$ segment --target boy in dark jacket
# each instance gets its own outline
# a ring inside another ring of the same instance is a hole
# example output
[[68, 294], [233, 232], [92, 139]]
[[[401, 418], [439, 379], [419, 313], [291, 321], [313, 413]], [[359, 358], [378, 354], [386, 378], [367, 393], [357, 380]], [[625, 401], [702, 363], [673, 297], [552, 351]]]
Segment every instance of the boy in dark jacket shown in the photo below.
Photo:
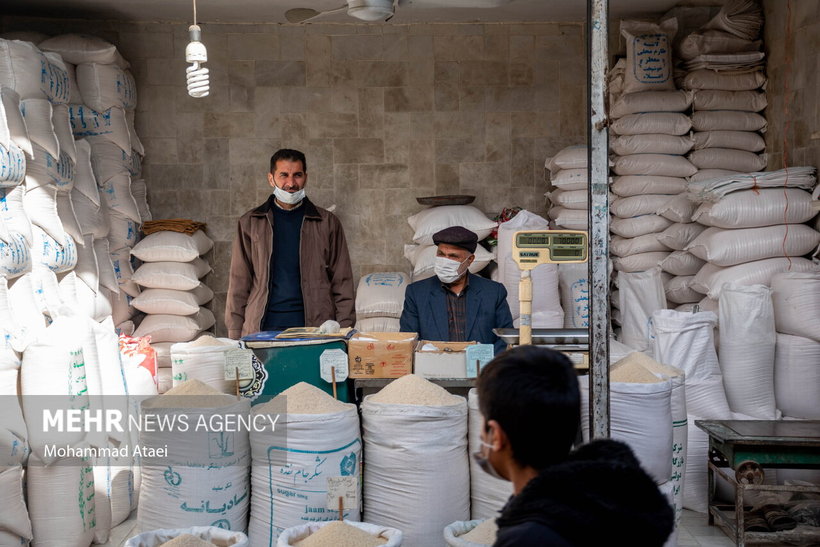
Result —
[[496, 521], [499, 528], [495, 547], [624, 545], [662, 546], [673, 529], [673, 510], [626, 444], [608, 439], [593, 441], [571, 452], [580, 423], [580, 397], [577, 375], [568, 358], [561, 353], [533, 346], [521, 346], [499, 355], [481, 371], [478, 383], [479, 406], [484, 419], [481, 451], [473, 456], [486, 472], [514, 483], [514, 493]]

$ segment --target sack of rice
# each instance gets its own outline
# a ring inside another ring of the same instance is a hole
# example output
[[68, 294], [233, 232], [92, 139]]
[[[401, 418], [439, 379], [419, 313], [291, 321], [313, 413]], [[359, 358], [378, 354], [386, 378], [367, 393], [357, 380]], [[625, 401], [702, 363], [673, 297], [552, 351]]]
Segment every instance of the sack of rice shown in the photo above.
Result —
[[69, 105], [69, 115], [74, 136], [78, 138], [97, 136], [108, 139], [129, 154], [131, 149], [131, 141], [128, 129], [124, 110], [119, 107], [113, 107], [105, 111], [99, 112], [85, 105]]
[[45, 98], [49, 90], [50, 82], [48, 75], [48, 62], [41, 51], [31, 43], [17, 40], [10, 40], [0, 39], [0, 79], [6, 87], [13, 89], [22, 99], [35, 98]]
[[87, 458], [63, 458], [58, 465], [47, 465], [33, 456], [29, 460], [26, 472], [26, 487], [29, 515], [35, 545], [70, 547], [88, 547], [94, 539], [96, 528], [96, 514], [95, 491], [92, 461]]
[[[144, 456], [142, 460], [142, 479], [137, 517], [137, 530], [142, 531], [188, 526], [215, 526], [229, 530], [244, 532], [246, 528], [250, 493], [248, 475], [250, 457], [248, 429], [237, 425], [243, 417], [246, 421], [250, 411], [250, 401], [224, 394], [196, 380], [191, 380], [175, 387], [164, 394], [141, 401], [140, 409], [143, 416], [151, 415], [159, 422], [175, 424], [169, 427], [145, 428], [139, 433], [139, 445], [148, 449], [160, 449], [167, 446], [167, 455]], [[210, 424], [198, 429], [195, 425]]]
[[820, 314], [820, 272], [815, 271], [803, 273], [786, 272], [774, 275], [771, 280], [772, 295], [775, 317], [776, 331], [783, 333], [807, 338], [820, 342], [820, 322], [816, 321]]
[[621, 21], [620, 30], [626, 41], [626, 65], [624, 75], [623, 93], [629, 93], [664, 90], [674, 90], [671, 38], [677, 31], [677, 19], [671, 18], [659, 24], [634, 20]]
[[689, 415], [704, 419], [730, 419], [731, 415], [724, 389], [714, 341], [714, 329], [718, 318], [713, 312], [685, 313], [672, 310], [657, 310], [652, 316], [654, 358], [660, 363], [677, 368], [685, 373], [686, 383], [686, 408]]
[[703, 295], [690, 287], [691, 282], [695, 276], [691, 275], [689, 276], [675, 276], [669, 283], [665, 284], [665, 290], [667, 301], [677, 304], [692, 303], [697, 303], [702, 299]]
[[696, 173], [698, 168], [683, 156], [660, 154], [632, 154], [632, 155], [616, 157], [612, 170], [619, 175], [648, 175], [678, 177], [687, 177]]
[[781, 256], [803, 256], [815, 249], [820, 243], [820, 233], [808, 226], [802, 224], [788, 225], [781, 224], [774, 226], [728, 230], [712, 227], [707, 229], [688, 245], [686, 250], [703, 260], [719, 266], [730, 266], [752, 261]]
[[[504, 506], [512, 494], [512, 483], [507, 481], [496, 478], [481, 470], [480, 466], [470, 457], [470, 510], [472, 519], [494, 518]], [[477, 390], [473, 388], [468, 391], [468, 447], [469, 453], [474, 453], [479, 451], [481, 447], [481, 432], [483, 428], [483, 418], [479, 409]]]
[[733, 91], [754, 90], [762, 88], [768, 79], [760, 72], [726, 73], [705, 69], [689, 72], [684, 79], [683, 86], [686, 89], [704, 89]]
[[765, 169], [767, 162], [767, 158], [766, 154], [757, 154], [743, 150], [727, 148], [706, 148], [691, 152], [687, 157], [698, 169], [721, 169], [744, 172], [756, 172]]
[[[416, 375], [407, 375], [393, 381], [376, 394], [367, 396], [361, 406], [365, 449], [368, 460], [364, 470], [364, 521], [382, 523], [403, 531], [407, 545], [440, 545], [442, 530], [451, 522], [468, 519], [470, 501], [467, 450], [467, 404], [464, 398], [450, 394], [440, 387]], [[395, 450], [395, 446], [403, 446], [402, 451]]]
[[646, 91], [634, 93], [627, 93], [620, 96], [612, 105], [610, 114], [614, 120], [630, 114], [645, 112], [684, 112], [692, 105], [692, 93], [681, 90], [675, 91]]
[[625, 238], [633, 238], [655, 232], [661, 232], [671, 225], [672, 221], [658, 215], [652, 214], [648, 214], [637, 217], [624, 219], [620, 218], [612, 218], [610, 225], [610, 231], [613, 233]]
[[702, 232], [707, 228], [704, 225], [692, 222], [693, 223], [677, 223], [673, 224], [658, 234], [659, 241], [669, 248], [678, 251], [682, 250]]
[[498, 529], [494, 517], [483, 519], [477, 519], [466, 521], [453, 522], [444, 529], [444, 538], [447, 545], [453, 547], [465, 547], [490, 546], [495, 543]]
[[26, 505], [24, 487], [24, 468], [20, 465], [5, 467], [0, 472], [0, 545], [27, 545], [33, 537], [29, 515]]
[[189, 342], [202, 332], [212, 327], [215, 323], [215, 318], [211, 310], [201, 307], [197, 313], [191, 316], [182, 316], [159, 314], [146, 316], [137, 328], [134, 335], [138, 337], [151, 336], [152, 341], [159, 342]]
[[81, 63], [76, 65], [76, 75], [77, 83], [85, 104], [98, 111], [103, 111], [115, 106], [127, 109], [132, 109], [136, 107], [137, 93], [135, 81], [131, 73], [113, 64], [87, 63]]
[[630, 114], [614, 121], [611, 126], [613, 131], [616, 135], [664, 134], [669, 135], [685, 135], [692, 127], [692, 122], [689, 116], [681, 113], [657, 112]]
[[226, 530], [215, 526], [196, 526], [188, 528], [163, 529], [144, 532], [130, 538], [124, 543], [123, 547], [210, 547], [214, 546], [223, 547], [246, 547], [250, 545], [248, 537], [242, 532]]
[[758, 112], [764, 110], [767, 105], [766, 95], [765, 92], [751, 90], [743, 91], [709, 90], [698, 90], [694, 96], [694, 108], [696, 111], [703, 110], [711, 110], [715, 111], [724, 110], [732, 110], [752, 112]]
[[741, 285], [751, 285], [760, 284], [769, 286], [774, 275], [783, 272], [792, 272], [799, 273], [816, 271], [817, 267], [812, 261], [802, 258], [778, 257], [749, 262], [727, 267], [722, 267], [707, 263], [697, 273], [692, 283], [692, 288], [714, 299], [718, 299], [725, 283], [731, 282]]
[[577, 264], [559, 264], [559, 283], [562, 307], [565, 311], [564, 320], [564, 328], [587, 328], [589, 324], [589, 295], [588, 268], [587, 264], [581, 263]]
[[[658, 484], [668, 481], [671, 475], [672, 461], [672, 428], [671, 405], [672, 384], [670, 379], [660, 378], [639, 364], [641, 352], [635, 352], [622, 359], [619, 366], [613, 368], [610, 373], [610, 403], [611, 437], [626, 443], [630, 446], [643, 467]], [[581, 417], [582, 431], [585, 441], [590, 440], [589, 423], [589, 377], [579, 376], [579, 383], [581, 398]]]
[[453, 226], [461, 226], [476, 233], [479, 241], [487, 237], [497, 227], [497, 223], [489, 219], [485, 214], [475, 207], [467, 205], [453, 205], [449, 206], [439, 206], [425, 209], [406, 219], [415, 232], [413, 239], [415, 243], [422, 245], [433, 245], [432, 235], [441, 230]]
[[[251, 437], [252, 463], [252, 494], [249, 533], [254, 545], [273, 545], [285, 529], [310, 521], [330, 521], [339, 519], [339, 511], [327, 508], [328, 477], [357, 477], [356, 483], [360, 484], [362, 444], [357, 410], [355, 405], [337, 401], [320, 389], [306, 383], [301, 382], [284, 391], [268, 402], [253, 408], [254, 423], [264, 424], [253, 429]], [[343, 518], [352, 521], [360, 521], [360, 507], [345, 507]]]
[[612, 214], [620, 218], [629, 218], [651, 214], [659, 214], [659, 212], [672, 198], [671, 196], [662, 194], [644, 194], [627, 197], [620, 197], [612, 200], [610, 209]]
[[774, 313], [770, 288], [761, 285], [739, 286], [727, 284], [719, 297], [720, 353], [719, 361], [727, 399], [731, 410], [762, 420], [777, 420], [773, 382], [776, 338]]
[[659, 252], [647, 252], [635, 254], [627, 256], [613, 258], [613, 267], [620, 272], [642, 272], [659, 266], [669, 255], [670, 251], [661, 251]]
[[615, 137], [610, 143], [611, 150], [616, 154], [622, 156], [634, 154], [642, 154], [646, 153], [657, 154], [665, 154], [682, 155], [687, 153], [692, 149], [694, 142], [691, 137], [659, 134], [646, 134], [642, 135], [631, 135]]
[[588, 188], [588, 171], [585, 166], [584, 168], [568, 169], [563, 169], [550, 173], [549, 181], [552, 186], [567, 190], [579, 190]]
[[799, 224], [809, 220], [818, 212], [813, 208], [811, 194], [798, 188], [762, 188], [764, 189], [736, 191], [728, 194], [715, 203], [702, 203], [693, 215], [693, 220], [701, 224], [723, 228], [749, 228], [785, 224]]
[[213, 291], [201, 282], [195, 289], [186, 291], [169, 289], [145, 289], [133, 300], [132, 305], [137, 309], [147, 314], [164, 314], [185, 316], [197, 313], [200, 307], [211, 301], [214, 295]]
[[658, 239], [658, 233], [650, 233], [634, 238], [625, 238], [615, 235], [611, 237], [610, 248], [611, 252], [618, 257], [626, 257], [637, 254], [642, 253], [665, 251], [670, 250], [662, 243]]
[[379, 546], [396, 547], [401, 546], [403, 535], [400, 530], [372, 524], [345, 520], [304, 524], [284, 530], [276, 542], [277, 547], [375, 547]]
[[619, 300], [619, 308], [622, 314], [622, 333], [619, 341], [636, 350], [643, 351], [651, 348], [651, 324], [649, 320], [655, 310], [666, 309], [666, 301], [660, 269], [652, 268], [646, 271], [632, 273], [622, 272], [618, 274]]
[[691, 119], [691, 127], [696, 131], [759, 131], [764, 130], [767, 126], [766, 118], [757, 113], [750, 112], [732, 111], [697, 111], [692, 114]]
[[554, 174], [561, 170], [574, 169], [581, 169], [586, 170], [588, 159], [588, 149], [586, 145], [572, 145], [561, 150], [554, 156], [546, 160], [545, 167]]
[[237, 341], [225, 338], [218, 338], [205, 334], [191, 342], [186, 342], [177, 343], [171, 346], [171, 356], [174, 386], [178, 385], [189, 380], [195, 379], [223, 393], [231, 394], [235, 392], [235, 381], [225, 381], [225, 371], [226, 355], [231, 351], [239, 347]]
[[614, 176], [611, 188], [612, 192], [621, 197], [626, 197], [637, 196], [647, 194], [658, 194], [675, 195], [680, 194], [686, 191], [687, 182], [685, 178], [677, 177], [651, 176], [641, 175]]
[[404, 300], [404, 295], [408, 282], [407, 276], [401, 272], [385, 272], [381, 273], [371, 273], [360, 278], [356, 292], [356, 318], [381, 317], [401, 317]]
[[192, 235], [169, 231], [161, 231], [152, 233], [141, 240], [132, 250], [132, 255], [145, 262], [190, 262], [210, 251], [213, 247], [213, 242], [202, 230], [198, 230]]
[[145, 262], [132, 274], [132, 280], [139, 285], [146, 288], [153, 288], [179, 290], [195, 290], [200, 284], [200, 279], [212, 271], [210, 265], [201, 258], [197, 257], [190, 262]]
[[816, 403], [820, 398], [820, 369], [817, 365], [820, 361], [820, 341], [793, 335], [776, 333], [776, 349], [774, 363], [774, 388], [777, 409], [785, 416], [807, 419], [820, 419], [820, 409]]
[[705, 264], [704, 260], [687, 251], [674, 251], [662, 260], [659, 264], [662, 270], [674, 276], [694, 276], [700, 271]]

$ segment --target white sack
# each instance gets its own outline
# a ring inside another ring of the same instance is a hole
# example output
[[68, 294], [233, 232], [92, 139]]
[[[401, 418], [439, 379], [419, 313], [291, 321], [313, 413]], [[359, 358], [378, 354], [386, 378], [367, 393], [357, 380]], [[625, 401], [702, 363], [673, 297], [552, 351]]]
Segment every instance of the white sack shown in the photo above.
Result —
[[38, 226], [32, 226], [32, 232], [34, 241], [31, 248], [32, 265], [38, 264], [44, 266], [56, 273], [62, 273], [70, 270], [74, 268], [77, 262], [77, 248], [72, 238], [66, 237], [62, 245], [47, 234]]
[[103, 137], [113, 142], [123, 150], [130, 154], [131, 142], [123, 108], [113, 107], [105, 111], [99, 112], [83, 105], [69, 105], [69, 114], [73, 133], [76, 138], [95, 136]]
[[155, 232], [143, 238], [132, 250], [132, 255], [145, 262], [189, 262], [213, 249], [213, 242], [202, 230], [198, 230], [192, 235], [169, 231], [163, 231]]
[[694, 144], [692, 138], [688, 136], [681, 136], [658, 134], [645, 134], [641, 135], [629, 135], [616, 137], [610, 141], [610, 147], [613, 153], [621, 156], [650, 153], [655, 154], [666, 154], [681, 155], [685, 154], [691, 150]]
[[545, 167], [554, 173], [559, 170], [572, 169], [582, 169], [586, 170], [588, 159], [588, 149], [586, 145], [572, 145], [561, 150], [554, 156], [547, 160]]
[[19, 185], [25, 179], [26, 165], [26, 157], [22, 149], [13, 143], [8, 143], [4, 145], [0, 142], [0, 187], [13, 187]]
[[40, 228], [61, 245], [65, 244], [66, 234], [63, 228], [57, 209], [57, 192], [56, 188], [49, 186], [40, 186], [29, 189], [26, 184], [26, 191], [23, 197], [23, 205], [26, 215], [32, 224]]
[[695, 89], [699, 90], [704, 89], [738, 91], [759, 89], [765, 85], [767, 79], [761, 71], [734, 73], [727, 73], [704, 69], [700, 69], [688, 73], [684, 78], [683, 85], [684, 89]]
[[[367, 464], [364, 468], [364, 490], [368, 493], [364, 500], [363, 521], [380, 523], [404, 531], [406, 545], [439, 545], [444, 527], [457, 520], [468, 520], [470, 511], [469, 474], [467, 447], [467, 405], [466, 400], [456, 405], [436, 407], [411, 405], [375, 403], [367, 396], [361, 406], [363, 434]], [[402, 446], [402, 450], [396, 450], [395, 446]]]
[[651, 233], [634, 238], [625, 238], [615, 235], [611, 237], [610, 244], [610, 249], [611, 253], [619, 257], [624, 257], [635, 254], [651, 252], [668, 251], [669, 249], [662, 243], [658, 239], [659, 234], [655, 233]]
[[687, 177], [696, 173], [698, 169], [683, 156], [659, 154], [634, 154], [615, 158], [612, 170], [619, 175], [651, 175], [675, 177]]
[[731, 110], [753, 112], [759, 112], [765, 109], [767, 105], [767, 101], [765, 92], [752, 90], [740, 91], [716, 90], [704, 90], [695, 91], [693, 104], [696, 111], [707, 110], [719, 111], [720, 110]]
[[745, 286], [734, 286], [730, 284], [721, 292], [719, 301], [720, 347], [719, 361], [728, 402], [731, 410], [764, 420], [777, 420], [774, 392], [775, 325], [770, 288], [761, 285]]
[[33, 157], [32, 143], [29, 137], [28, 132], [20, 107], [20, 96], [12, 89], [8, 87], [0, 87], [0, 94], [0, 141], [5, 146], [16, 145], [27, 154], [28, 157]]
[[214, 314], [206, 308], [201, 308], [194, 316], [180, 316], [160, 314], [146, 316], [137, 328], [134, 334], [135, 337], [151, 336], [152, 342], [188, 342], [194, 339], [197, 335], [213, 326], [215, 322]]
[[693, 288], [714, 299], [718, 298], [724, 284], [731, 282], [740, 285], [753, 285], [757, 284], [770, 285], [772, 277], [778, 273], [790, 271], [795, 272], [812, 272], [817, 270], [817, 266], [805, 258], [790, 258], [780, 257], [754, 261], [728, 267], [722, 267], [706, 264], [698, 273], [693, 281]]
[[767, 126], [767, 122], [765, 118], [759, 114], [751, 112], [730, 111], [726, 110], [722, 111], [697, 111], [692, 114], [691, 119], [691, 126], [696, 131], [761, 131], [765, 130]]
[[496, 228], [497, 223], [487, 218], [485, 214], [475, 207], [467, 205], [456, 205], [452, 206], [441, 206], [425, 209], [407, 219], [411, 227], [415, 232], [413, 239], [416, 244], [429, 245], [433, 244], [432, 235], [441, 230], [453, 226], [461, 226], [476, 233], [479, 241], [485, 239]]
[[705, 225], [723, 228], [747, 228], [776, 225], [786, 223], [791, 224], [802, 223], [811, 219], [818, 212], [813, 208], [811, 196], [808, 192], [795, 188], [775, 189], [767, 189], [738, 191], [725, 196], [716, 203], [702, 203], [693, 215], [693, 220]]
[[704, 260], [718, 266], [730, 266], [752, 261], [781, 256], [801, 256], [811, 252], [820, 244], [820, 233], [805, 224], [794, 224], [729, 230], [711, 227], [703, 232], [686, 247], [687, 251]]
[[9, 279], [19, 276], [31, 271], [32, 265], [32, 258], [30, 248], [21, 234], [12, 234], [7, 241], [0, 240], [0, 275]]
[[198, 312], [200, 307], [210, 301], [213, 297], [213, 291], [201, 282], [198, 287], [188, 291], [165, 289], [145, 289], [132, 301], [132, 305], [137, 309], [147, 314], [192, 315]]
[[586, 210], [588, 206], [588, 192], [586, 189], [576, 190], [571, 190], [560, 189], [544, 194], [549, 198], [550, 202], [559, 206], [569, 209]]
[[717, 148], [722, 149], [733, 149], [751, 152], [762, 152], [765, 148], [765, 142], [761, 136], [756, 132], [744, 131], [707, 131], [703, 132], [696, 132], [693, 134], [696, 150]]
[[649, 214], [637, 217], [625, 219], [615, 218], [611, 219], [610, 228], [611, 232], [625, 238], [633, 238], [650, 233], [663, 231], [671, 225], [673, 222], [658, 215]]
[[755, 172], [765, 169], [767, 162], [767, 156], [764, 154], [757, 154], [747, 151], [728, 148], [707, 148], [705, 149], [695, 150], [688, 155], [689, 160], [700, 169], [721, 169], [745, 172]]
[[[492, 476], [482, 470], [474, 460], [470, 457], [470, 477], [471, 519], [483, 519], [496, 517], [509, 498], [512, 494], [512, 483]], [[468, 391], [468, 450], [470, 454], [481, 451], [481, 435], [483, 424], [483, 418], [479, 409], [477, 389], [473, 388]]]
[[588, 226], [588, 210], [574, 210], [559, 207], [555, 213], [554, 220], [556, 225], [567, 229], [580, 230], [587, 230]]
[[[131, 296], [136, 297], [140, 292], [140, 288], [132, 279], [133, 273], [130, 254], [130, 249], [126, 248], [112, 249], [107, 239], [104, 244], [100, 243], [99, 245], [101, 249], [105, 247], [109, 248], [109, 256], [116, 282], [117, 289], [125, 292]], [[95, 247], [98, 245], [95, 241]]]
[[720, 30], [702, 29], [691, 33], [684, 38], [679, 46], [679, 55], [684, 60], [690, 60], [704, 54], [723, 54], [756, 51], [762, 46], [760, 41], [747, 40]]
[[[687, 179], [691, 183], [698, 183], [712, 181], [716, 179], [720, 179], [727, 176], [731, 176], [740, 174], [739, 172], [721, 169], [703, 169]], [[723, 133], [743, 133], [754, 134], [750, 132], [743, 132], [729, 131]], [[709, 133], [717, 133], [715, 132], [701, 132], [702, 134]]]
[[676, 304], [695, 303], [699, 302], [704, 296], [690, 287], [691, 283], [694, 277], [692, 274], [688, 276], [674, 276], [665, 286], [665, 293], [668, 301]]
[[787, 416], [808, 419], [820, 419], [820, 407], [817, 403], [820, 399], [820, 341], [787, 334], [776, 333], [776, 350], [774, 360], [774, 390], [777, 409]]
[[623, 93], [664, 90], [674, 90], [671, 39], [677, 31], [677, 19], [673, 18], [664, 21], [659, 24], [634, 20], [621, 20], [620, 31], [626, 42], [626, 64], [624, 74]]
[[666, 308], [666, 301], [660, 269], [654, 268], [649, 270], [635, 273], [622, 272], [618, 274], [619, 298], [619, 308], [621, 312], [621, 321], [622, 329], [621, 336], [619, 341], [638, 351], [652, 350], [652, 333], [650, 320], [654, 312]]
[[226, 338], [218, 338], [210, 345], [204, 345], [199, 341], [175, 343], [170, 348], [171, 356], [174, 387], [186, 381], [195, 379], [223, 393], [230, 394], [235, 394], [235, 380], [224, 380], [225, 370], [226, 354], [239, 347], [237, 341]]
[[68, 105], [53, 105], [52, 114], [52, 126], [58, 142], [61, 154], [65, 154], [72, 162], [76, 163], [77, 158], [76, 145], [72, 132], [69, 116]]
[[615, 176], [611, 188], [612, 192], [619, 196], [624, 197], [636, 196], [644, 194], [660, 194], [675, 195], [686, 191], [686, 179], [678, 177], [650, 176], [639, 175]]
[[101, 205], [99, 190], [96, 179], [93, 172], [91, 161], [91, 147], [86, 138], [76, 141], [77, 158], [75, 168], [75, 179], [74, 188], [85, 196], [89, 200], [97, 206]]
[[[341, 476], [360, 477], [362, 452], [358, 414], [355, 405], [350, 404], [346, 410], [320, 414], [304, 414], [286, 413], [283, 404], [276, 427], [271, 429], [266, 422], [263, 432], [254, 430], [251, 441], [252, 471], [251, 480], [252, 492], [249, 534], [254, 546], [273, 545], [284, 530], [313, 521], [329, 521], [339, 519], [339, 510], [327, 509], [327, 478]], [[346, 507], [342, 518], [353, 521], [359, 521], [359, 507]], [[266, 414], [257, 408], [255, 415]], [[317, 474], [319, 468], [326, 470]]]
[[662, 206], [657, 209], [656, 213], [676, 223], [687, 223], [691, 222], [692, 216], [697, 208], [697, 204], [691, 202], [685, 194], [681, 194], [666, 201]]
[[584, 168], [568, 169], [563, 169], [550, 173], [550, 183], [553, 187], [569, 190], [576, 190], [588, 188], [588, 171], [585, 166]]
[[85, 104], [97, 111], [104, 111], [112, 107], [119, 107], [127, 109], [132, 109], [136, 107], [137, 93], [136, 84], [130, 72], [112, 64], [90, 63], [81, 63], [76, 65], [76, 75], [77, 83]]
[[672, 199], [669, 195], [659, 194], [646, 194], [636, 196], [617, 198], [612, 201], [610, 205], [610, 212], [614, 215], [620, 218], [629, 218], [651, 214], [657, 214], [664, 205]]
[[610, 114], [613, 119], [618, 119], [630, 114], [649, 112], [685, 112], [692, 105], [692, 93], [681, 90], [668, 90], [666, 91], [647, 91], [623, 94], [611, 106]]
[[357, 318], [378, 317], [400, 317], [403, 307], [405, 290], [409, 281], [406, 275], [401, 272], [384, 272], [368, 274], [360, 278], [356, 292], [355, 310]]
[[0, 42], [0, 81], [13, 90], [23, 99], [34, 98], [45, 98], [50, 86], [50, 79], [48, 71], [48, 61], [40, 50], [31, 43], [17, 40], [2, 40]]
[[820, 270], [803, 273], [786, 272], [776, 274], [771, 278], [772, 298], [774, 307], [776, 330], [781, 333], [808, 338], [820, 342], [820, 283]]
[[692, 122], [689, 116], [681, 113], [656, 112], [648, 113], [630, 114], [614, 121], [611, 125], [613, 132], [618, 135], [658, 134], [677, 135], [685, 135], [692, 127]]
[[[344, 523], [349, 526], [365, 532], [384, 541], [383, 545], [386, 547], [397, 547], [402, 544], [403, 534], [400, 530], [379, 525], [367, 523], [357, 522], [345, 519]], [[288, 547], [292, 545], [300, 544], [313, 534], [329, 523], [326, 522], [313, 522], [315, 523], [304, 524], [292, 527], [284, 530], [277, 540], [276, 547]]]
[[355, 329], [362, 332], [400, 332], [400, 320], [393, 317], [368, 317], [370, 318], [356, 319]]
[[61, 34], [45, 40], [38, 45], [44, 51], [52, 51], [58, 53], [67, 62], [73, 64], [88, 63], [115, 64], [122, 68], [128, 68], [128, 62], [123, 59], [114, 45], [99, 37], [83, 34]]
[[104, 206], [108, 209], [114, 210], [124, 216], [137, 222], [141, 221], [138, 208], [130, 189], [131, 178], [127, 175], [117, 175], [101, 183], [100, 188], [100, 193]]
[[650, 252], [640, 253], [622, 257], [616, 257], [612, 259], [614, 269], [620, 272], [642, 272], [659, 266], [669, 255], [669, 251], [662, 251], [660, 252]]
[[152, 214], [151, 214], [147, 198], [147, 188], [145, 180], [139, 178], [137, 179], [132, 179], [131, 184], [131, 191], [137, 205], [141, 219], [144, 222], [152, 220]]

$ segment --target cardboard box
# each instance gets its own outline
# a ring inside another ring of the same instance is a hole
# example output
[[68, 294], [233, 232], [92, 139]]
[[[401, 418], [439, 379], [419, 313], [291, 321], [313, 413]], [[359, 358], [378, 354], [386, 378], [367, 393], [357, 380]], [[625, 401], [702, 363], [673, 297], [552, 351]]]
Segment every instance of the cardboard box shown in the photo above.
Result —
[[[426, 378], [469, 378], [467, 371], [466, 348], [477, 343], [473, 342], [450, 342], [421, 340], [416, 344], [414, 362], [414, 373]], [[431, 344], [437, 347], [440, 351], [422, 351], [424, 344]]]
[[354, 335], [348, 342], [349, 372], [349, 378], [396, 378], [413, 372], [413, 354], [418, 333], [385, 332], [376, 332], [370, 333], [362, 332]]

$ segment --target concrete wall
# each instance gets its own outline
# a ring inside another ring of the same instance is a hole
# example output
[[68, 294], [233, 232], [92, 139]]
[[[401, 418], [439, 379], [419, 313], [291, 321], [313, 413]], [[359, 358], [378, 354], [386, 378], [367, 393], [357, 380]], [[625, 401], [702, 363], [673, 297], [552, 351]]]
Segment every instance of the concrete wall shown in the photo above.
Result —
[[544, 215], [544, 159], [566, 146], [586, 141], [585, 47], [582, 24], [534, 23], [510, 24], [416, 24], [202, 25], [211, 74], [211, 97], [197, 100], [186, 96], [184, 50], [188, 42], [187, 25], [45, 20], [5, 17], [2, 30], [37, 30], [48, 33], [87, 32], [110, 39], [131, 63], [140, 91], [136, 127], [146, 149], [144, 173], [155, 218], [184, 217], [205, 221], [216, 245], [213, 257], [214, 272], [207, 281], [217, 294], [214, 306], [221, 334], [230, 245], [238, 215], [265, 200], [271, 190], [265, 179], [271, 153], [280, 147], [300, 148], [308, 155], [308, 196], [322, 207], [334, 205], [346, 231], [356, 276], [375, 271], [410, 270], [402, 248], [413, 236], [405, 218], [422, 209], [415, 197], [446, 194], [476, 194], [475, 205], [492, 216], [506, 206], [520, 206]]
[[818, 93], [820, 82], [820, 0], [765, 0], [765, 49], [768, 57], [767, 66], [768, 84], [767, 89], [768, 107], [765, 113], [768, 123], [768, 130], [765, 136], [769, 158], [768, 169], [781, 169], [786, 164], [794, 166], [811, 165], [820, 168], [820, 100]]

